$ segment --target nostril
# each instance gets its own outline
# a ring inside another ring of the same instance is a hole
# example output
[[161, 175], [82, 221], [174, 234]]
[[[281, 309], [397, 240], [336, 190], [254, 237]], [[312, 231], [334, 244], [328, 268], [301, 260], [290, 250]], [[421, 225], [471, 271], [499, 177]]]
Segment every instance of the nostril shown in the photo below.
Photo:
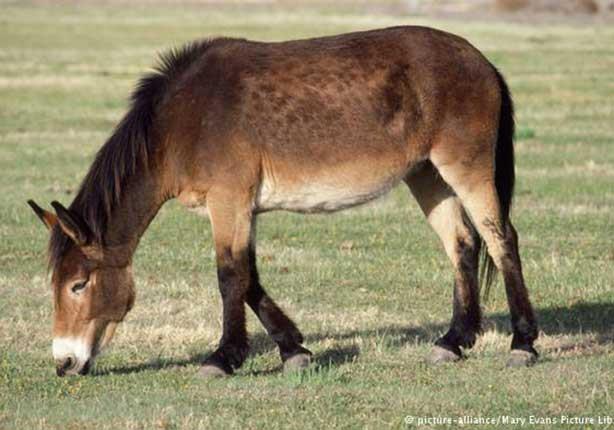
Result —
[[62, 359], [60, 359], [56, 360], [56, 368], [58, 376], [63, 376], [66, 370], [67, 370], [74, 366], [75, 362], [75, 361], [74, 357], [70, 356], [67, 357]]

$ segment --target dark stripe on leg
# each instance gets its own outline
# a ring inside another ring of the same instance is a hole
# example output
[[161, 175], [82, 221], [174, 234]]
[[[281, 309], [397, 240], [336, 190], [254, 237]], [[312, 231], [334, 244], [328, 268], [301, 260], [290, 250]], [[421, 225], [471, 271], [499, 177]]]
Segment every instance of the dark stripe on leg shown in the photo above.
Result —
[[250, 284], [247, 293], [247, 302], [250, 307], [256, 314], [270, 336], [279, 346], [281, 355], [284, 361], [290, 356], [294, 355], [298, 352], [305, 352], [306, 350], [299, 345], [303, 342], [303, 336], [294, 323], [278, 306], [267, 294], [260, 284], [257, 268], [255, 250], [250, 246], [249, 256], [250, 278]]

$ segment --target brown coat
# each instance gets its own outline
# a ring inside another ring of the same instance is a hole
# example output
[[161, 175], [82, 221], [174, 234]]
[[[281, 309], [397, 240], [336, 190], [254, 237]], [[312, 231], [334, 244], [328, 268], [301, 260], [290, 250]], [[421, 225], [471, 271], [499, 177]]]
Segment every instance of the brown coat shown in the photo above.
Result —
[[212, 223], [224, 311], [224, 328], [220, 346], [203, 365], [206, 375], [227, 374], [240, 366], [248, 351], [243, 303], [250, 305], [278, 345], [286, 367], [303, 367], [310, 355], [296, 326], [264, 292], [257, 275], [254, 230], [257, 213], [280, 209], [302, 212], [334, 211], [369, 201], [405, 181], [443, 242], [456, 272], [453, 319], [449, 332], [437, 341], [436, 360], [458, 359], [462, 347], [471, 347], [481, 327], [477, 281], [478, 253], [487, 244], [490, 272], [496, 266], [504, 275], [514, 329], [513, 350], [526, 353], [520, 364], [531, 362], [536, 355], [532, 345], [538, 331], [521, 273], [516, 234], [508, 217], [514, 186], [513, 109], [508, 89], [500, 73], [471, 44], [454, 35], [424, 27], [399, 27], [313, 39], [275, 43], [220, 38], [192, 43], [163, 57], [158, 70], [142, 79], [132, 98], [132, 107], [97, 156], [69, 210], [54, 201], [57, 217], [31, 202], [32, 207], [51, 229], [50, 257], [55, 295], [54, 355], [58, 361], [58, 374], [86, 372], [97, 352], [109, 341], [116, 324], [124, 318], [134, 299], [130, 260], [140, 238], [163, 202], [175, 197], [187, 206], [207, 209]]

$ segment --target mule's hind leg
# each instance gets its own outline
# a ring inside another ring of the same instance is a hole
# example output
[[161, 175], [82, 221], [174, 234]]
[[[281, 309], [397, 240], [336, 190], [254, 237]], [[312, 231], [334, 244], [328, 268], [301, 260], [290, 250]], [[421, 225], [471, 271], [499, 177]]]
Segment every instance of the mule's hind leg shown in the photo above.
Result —
[[430, 357], [431, 362], [456, 361], [462, 357], [461, 347], [470, 348], [474, 345], [477, 335], [481, 330], [481, 318], [477, 274], [478, 269], [479, 239], [476, 232], [466, 219], [460, 200], [438, 174], [431, 163], [427, 162], [424, 166], [407, 178], [406, 182], [432, 227], [439, 236], [455, 270], [453, 297], [453, 314], [450, 327], [446, 334], [437, 340]]
[[256, 254], [253, 240], [249, 248], [250, 283], [247, 294], [247, 303], [257, 316], [267, 331], [269, 335], [278, 345], [281, 357], [284, 364], [284, 370], [289, 371], [296, 370], [307, 367], [309, 365], [312, 353], [300, 345], [303, 343], [303, 336], [294, 323], [278, 306], [267, 294], [260, 283], [256, 262]]
[[[508, 362], [508, 366], [521, 366], [533, 364], [538, 357], [533, 345], [538, 333], [537, 324], [524, 281], [518, 249], [517, 234], [509, 219], [502, 219], [499, 197], [494, 182], [494, 169], [492, 165], [492, 152], [485, 150], [473, 153], [473, 157], [454, 151], [432, 154], [431, 159], [444, 180], [449, 184], [459, 197], [464, 207], [470, 215], [477, 230], [487, 245], [488, 252], [497, 268], [503, 275], [511, 317], [513, 333], [511, 357]], [[461, 143], [447, 148], [464, 148]], [[491, 146], [485, 144], [484, 148]]]

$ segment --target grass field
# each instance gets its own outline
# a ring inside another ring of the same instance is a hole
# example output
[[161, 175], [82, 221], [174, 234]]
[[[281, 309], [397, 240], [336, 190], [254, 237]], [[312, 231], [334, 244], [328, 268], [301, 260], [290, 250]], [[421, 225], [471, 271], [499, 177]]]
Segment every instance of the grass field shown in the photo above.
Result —
[[[404, 416], [545, 417], [614, 415], [614, 28], [603, 25], [526, 26], [520, 23], [447, 21], [361, 14], [351, 8], [343, 15], [330, 8], [292, 11], [253, 7], [146, 6], [124, 10], [111, 6], [35, 6], [2, 4], [0, 16], [0, 428], [124, 429], [141, 428], [358, 428], [407, 427]], [[209, 223], [171, 202], [163, 208], [145, 236], [136, 255], [137, 304], [116, 336], [112, 348], [99, 359], [93, 377], [55, 378], [51, 350], [51, 293], [45, 273], [46, 231], [24, 202], [30, 197], [41, 203], [56, 199], [69, 203], [93, 156], [124, 111], [129, 90], [154, 61], [156, 52], [197, 37], [223, 34], [270, 40], [329, 34], [403, 23], [427, 24], [463, 35], [483, 51], [507, 76], [517, 105], [517, 193], [513, 216], [520, 235], [525, 274], [543, 331], [537, 345], [543, 358], [533, 369], [504, 369], [510, 340], [507, 307], [501, 282], [484, 305], [486, 332], [461, 364], [430, 367], [423, 362], [432, 342], [446, 330], [451, 313], [451, 269], [437, 240], [404, 187], [372, 205], [333, 215], [305, 217], [286, 213], [266, 214], [258, 225], [262, 282], [306, 334], [306, 346], [316, 354], [314, 368], [302, 374], [282, 375], [277, 352], [251, 313], [252, 355], [233, 378], [209, 381], [196, 378], [199, 361], [216, 346], [222, 328]]]

